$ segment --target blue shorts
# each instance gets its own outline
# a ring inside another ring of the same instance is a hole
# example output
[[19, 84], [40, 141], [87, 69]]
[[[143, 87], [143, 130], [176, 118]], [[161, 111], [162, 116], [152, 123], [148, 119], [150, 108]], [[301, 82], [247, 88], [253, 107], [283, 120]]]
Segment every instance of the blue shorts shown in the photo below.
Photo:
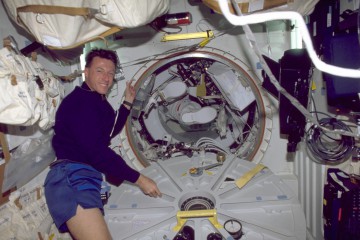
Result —
[[44, 185], [46, 201], [51, 215], [56, 225], [60, 232], [65, 232], [69, 231], [67, 227], [66, 222], [76, 214], [76, 210], [78, 205], [82, 206], [84, 209], [95, 208], [99, 208], [104, 215], [103, 204], [101, 198], [101, 192], [102, 174], [89, 165], [80, 163], [77, 163], [65, 160], [61, 160], [60, 162], [52, 166], [45, 180]]

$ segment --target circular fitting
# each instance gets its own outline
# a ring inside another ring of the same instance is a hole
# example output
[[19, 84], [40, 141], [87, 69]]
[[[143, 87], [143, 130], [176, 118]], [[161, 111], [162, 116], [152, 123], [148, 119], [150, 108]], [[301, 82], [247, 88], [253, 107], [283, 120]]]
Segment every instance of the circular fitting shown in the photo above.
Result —
[[44, 18], [42, 14], [37, 13], [35, 19], [36, 17], [36, 22], [38, 22], [40, 24], [44, 24], [45, 22]]
[[218, 152], [216, 156], [217, 162], [222, 163], [226, 160], [226, 156], [225, 153], [221, 152]]
[[207, 240], [222, 240], [223, 238], [221, 234], [217, 233], [211, 233], [207, 236]]
[[242, 225], [238, 220], [234, 219], [229, 219], [224, 223], [224, 227], [227, 232], [236, 240], [241, 238], [243, 234], [242, 229]]
[[[135, 87], [138, 93], [146, 92], [146, 95], [137, 94], [135, 101], [137, 107], [133, 108], [131, 115], [133, 120], [127, 122], [121, 137], [121, 144], [126, 147], [125, 152], [128, 153], [125, 160], [139, 170], [150, 165], [151, 162], [161, 159], [167, 159], [172, 156], [188, 153], [187, 149], [180, 149], [174, 154], [162, 151], [161, 140], [164, 135], [172, 135], [171, 144], [184, 143], [198, 143], [205, 139], [211, 139], [222, 146], [224, 150], [250, 161], [259, 162], [268, 145], [271, 134], [272, 121], [270, 104], [260, 85], [261, 83], [252, 72], [248, 71], [249, 67], [236, 57], [217, 49], [209, 48], [204, 48], [200, 51], [179, 53], [165, 55], [161, 60], [155, 59], [140, 68], [133, 78], [137, 80]], [[188, 90], [185, 97], [190, 98], [203, 107], [212, 107], [220, 111], [225, 102], [226, 109], [211, 122], [204, 124], [195, 124], [188, 128], [175, 119], [169, 118], [169, 105], [159, 99], [153, 94], [168, 83], [180, 80], [187, 84]], [[234, 79], [246, 84], [246, 90], [253, 99], [240, 115], [240, 105], [235, 105], [235, 101], [228, 100], [225, 88], [221, 84], [221, 74], [216, 72], [216, 69], [222, 69], [230, 74]], [[193, 93], [201, 78], [198, 64], [202, 64], [213, 74], [205, 79], [207, 84], [207, 97], [199, 97]], [[213, 77], [214, 73], [219, 77], [218, 81]], [[230, 120], [233, 124], [227, 124]], [[208, 144], [210, 149], [213, 145]]]
[[201, 210], [205, 210], [214, 209], [215, 207], [215, 198], [208, 193], [206, 192], [194, 192], [186, 194], [180, 199], [179, 206], [180, 204], [180, 210], [182, 211]]

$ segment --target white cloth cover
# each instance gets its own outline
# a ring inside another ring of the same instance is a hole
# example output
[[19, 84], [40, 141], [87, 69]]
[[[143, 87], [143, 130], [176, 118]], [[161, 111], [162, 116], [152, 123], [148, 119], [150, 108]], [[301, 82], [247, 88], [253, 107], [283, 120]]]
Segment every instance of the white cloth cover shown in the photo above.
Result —
[[[16, 56], [6, 48], [0, 49], [0, 123], [11, 124], [24, 124], [31, 119], [33, 119], [33, 111], [37, 107], [32, 101], [29, 90], [29, 85], [27, 80], [25, 64], [20, 58], [16, 58]], [[38, 119], [34, 119], [35, 121]]]
[[170, 4], [170, 0], [98, 0], [96, 1], [90, 0], [92, 8], [101, 10], [94, 15], [98, 20], [117, 26], [121, 28], [132, 28], [148, 24], [156, 18], [166, 13], [169, 9]]
[[35, 37], [36, 41], [54, 49], [70, 49], [99, 38], [108, 36], [122, 28], [129, 28], [144, 25], [167, 12], [169, 8], [170, 0], [60, 0], [3, 0], [4, 5], [10, 16], [17, 24], [26, 30]]
[[10, 75], [0, 78], [0, 123], [11, 124], [24, 124], [30, 119], [32, 119], [32, 113], [31, 109], [32, 107], [31, 98], [27, 90], [27, 85], [25, 77], [20, 77], [16, 78], [17, 84], [12, 86], [11, 82]]
[[38, 124], [41, 129], [46, 130], [52, 127], [55, 121], [55, 113], [61, 101], [64, 97], [64, 88], [59, 81], [51, 72], [44, 69], [39, 63], [32, 61], [28, 58], [22, 55], [18, 55], [6, 48], [0, 49], [0, 123], [14, 125], [28, 126]]

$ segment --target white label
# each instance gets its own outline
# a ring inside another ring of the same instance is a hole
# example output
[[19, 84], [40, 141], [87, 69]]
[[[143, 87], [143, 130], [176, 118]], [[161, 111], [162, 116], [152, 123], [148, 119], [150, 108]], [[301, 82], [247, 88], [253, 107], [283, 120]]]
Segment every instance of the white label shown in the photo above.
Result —
[[332, 8], [330, 5], [329, 10], [327, 14], [327, 27], [330, 27], [331, 26], [332, 16]]
[[260, 10], [262, 10], [264, 6], [264, 0], [254, 0], [249, 3], [249, 8], [248, 12], [252, 12]]
[[47, 35], [43, 35], [42, 37], [43, 41], [44, 44], [47, 45], [58, 47], [62, 47], [62, 45], [60, 39]]

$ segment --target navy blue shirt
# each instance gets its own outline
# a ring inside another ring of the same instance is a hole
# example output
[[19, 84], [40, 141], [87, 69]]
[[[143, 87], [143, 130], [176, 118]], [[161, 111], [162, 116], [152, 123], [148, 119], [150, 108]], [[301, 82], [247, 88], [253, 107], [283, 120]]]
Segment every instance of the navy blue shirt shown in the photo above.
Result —
[[[139, 172], [129, 167], [121, 157], [109, 147], [111, 138], [120, 133], [125, 124], [130, 111], [122, 105], [119, 109], [118, 117], [115, 125], [116, 113], [105, 97], [105, 96], [90, 90], [86, 83], [83, 83], [81, 87], [77, 87], [68, 95], [62, 101], [57, 112], [54, 126], [55, 134], [53, 138], [52, 143], [57, 159], [67, 159], [73, 161], [89, 164], [90, 165], [105, 175], [107, 181], [117, 186], [125, 180], [135, 183], [139, 176]], [[114, 130], [111, 136], [110, 135], [114, 126]]]

